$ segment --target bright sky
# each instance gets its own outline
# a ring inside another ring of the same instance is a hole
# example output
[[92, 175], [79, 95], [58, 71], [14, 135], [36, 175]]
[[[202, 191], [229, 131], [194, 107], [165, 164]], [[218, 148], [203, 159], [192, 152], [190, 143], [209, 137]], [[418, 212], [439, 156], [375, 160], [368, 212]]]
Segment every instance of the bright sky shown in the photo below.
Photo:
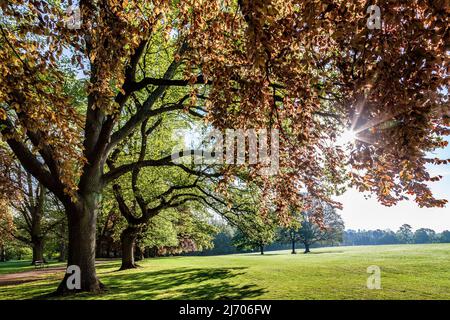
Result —
[[[421, 228], [429, 228], [439, 232], [446, 230], [450, 230], [450, 204], [445, 208], [420, 208], [412, 201], [405, 201], [400, 203], [396, 206], [390, 207], [383, 206], [377, 202], [376, 198], [365, 199], [363, 195], [355, 190], [348, 190], [345, 194], [337, 198], [342, 203], [344, 208], [340, 213], [345, 223], [346, 229], [390, 229], [396, 231], [404, 223], [410, 224], [414, 229]], [[445, 165], [441, 166], [433, 166], [430, 172], [437, 175], [439, 174], [443, 176], [442, 181], [431, 183], [431, 189], [438, 198], [444, 198], [450, 201], [450, 165]], [[450, 159], [450, 146], [433, 154], [441, 158]]]

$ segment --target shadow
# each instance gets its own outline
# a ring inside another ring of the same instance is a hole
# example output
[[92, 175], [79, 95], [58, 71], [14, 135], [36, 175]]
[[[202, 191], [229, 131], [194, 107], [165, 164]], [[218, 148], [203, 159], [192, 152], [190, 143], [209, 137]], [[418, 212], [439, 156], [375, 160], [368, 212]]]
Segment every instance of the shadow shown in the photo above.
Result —
[[255, 298], [263, 294], [266, 291], [251, 284], [237, 284], [230, 281], [234, 277], [245, 274], [244, 267], [237, 267], [233, 268], [183, 268], [145, 272], [138, 272], [131, 274], [116, 275], [107, 279], [103, 282], [107, 285], [107, 295], [102, 298], [115, 299], [177, 299], [186, 300], [209, 299], [244, 299]]
[[[273, 256], [284, 255], [288, 254], [286, 252], [270, 251], [266, 251], [262, 256], [259, 252], [245, 253], [240, 253], [237, 255], [242, 256], [246, 256], [261, 257], [263, 258], [267, 256]], [[290, 255], [290, 252], [289, 253]]]
[[[314, 251], [311, 251], [305, 255], [310, 255], [325, 254], [342, 253], [344, 253], [344, 251], [322, 251], [318, 252]], [[299, 253], [303, 254], [303, 252], [296, 252]]]

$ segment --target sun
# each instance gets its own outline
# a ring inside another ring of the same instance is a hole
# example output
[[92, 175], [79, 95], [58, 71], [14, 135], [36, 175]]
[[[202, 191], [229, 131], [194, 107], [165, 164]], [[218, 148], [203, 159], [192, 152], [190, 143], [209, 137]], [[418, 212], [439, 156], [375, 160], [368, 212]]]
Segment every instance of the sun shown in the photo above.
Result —
[[341, 135], [337, 137], [336, 141], [336, 145], [341, 146], [348, 145], [346, 144], [354, 143], [357, 139], [357, 133], [354, 131], [350, 129], [346, 129]]

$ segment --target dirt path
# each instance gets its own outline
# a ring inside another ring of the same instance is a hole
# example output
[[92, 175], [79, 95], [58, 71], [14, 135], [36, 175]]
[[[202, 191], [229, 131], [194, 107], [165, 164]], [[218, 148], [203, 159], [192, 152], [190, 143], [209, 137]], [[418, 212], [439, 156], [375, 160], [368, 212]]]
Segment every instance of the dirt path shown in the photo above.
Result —
[[[49, 275], [55, 275], [61, 273], [61, 279], [66, 269], [66, 266], [61, 266], [59, 267], [48, 267], [42, 268], [26, 271], [14, 273], [6, 274], [0, 274], [0, 286], [15, 285], [30, 282], [36, 281], [44, 279]], [[102, 264], [108, 261], [97, 261], [95, 265]]]
[[44, 278], [50, 274], [63, 273], [67, 267], [63, 266], [61, 267], [49, 267], [21, 272], [8, 274], [4, 274], [0, 275], [0, 286], [15, 285], [23, 283], [35, 281], [40, 280]]

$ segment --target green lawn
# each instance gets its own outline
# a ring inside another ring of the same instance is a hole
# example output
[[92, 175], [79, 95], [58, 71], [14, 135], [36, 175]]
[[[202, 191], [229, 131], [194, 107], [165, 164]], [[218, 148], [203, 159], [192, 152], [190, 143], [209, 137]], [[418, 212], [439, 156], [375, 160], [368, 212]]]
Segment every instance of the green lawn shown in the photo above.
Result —
[[[313, 253], [306, 255], [302, 254], [292, 255], [287, 251], [268, 252], [263, 256], [256, 254], [247, 254], [205, 257], [173, 257], [150, 259], [140, 262], [142, 268], [129, 271], [118, 271], [119, 261], [112, 261], [98, 266], [98, 273], [101, 280], [108, 288], [108, 292], [97, 296], [82, 294], [75, 296], [81, 299], [450, 299], [450, 244], [429, 244], [425, 245], [403, 245], [348, 247], [340, 247], [313, 249]], [[0, 299], [18, 299], [41, 298], [55, 289], [61, 274], [48, 275], [47, 279], [17, 285], [0, 287]], [[367, 290], [366, 282], [369, 275], [366, 271], [369, 265], [378, 265], [381, 269], [381, 290]], [[10, 273], [12, 265], [0, 263], [0, 274], [7, 268]], [[23, 267], [23, 263], [17, 266], [18, 270]]]

